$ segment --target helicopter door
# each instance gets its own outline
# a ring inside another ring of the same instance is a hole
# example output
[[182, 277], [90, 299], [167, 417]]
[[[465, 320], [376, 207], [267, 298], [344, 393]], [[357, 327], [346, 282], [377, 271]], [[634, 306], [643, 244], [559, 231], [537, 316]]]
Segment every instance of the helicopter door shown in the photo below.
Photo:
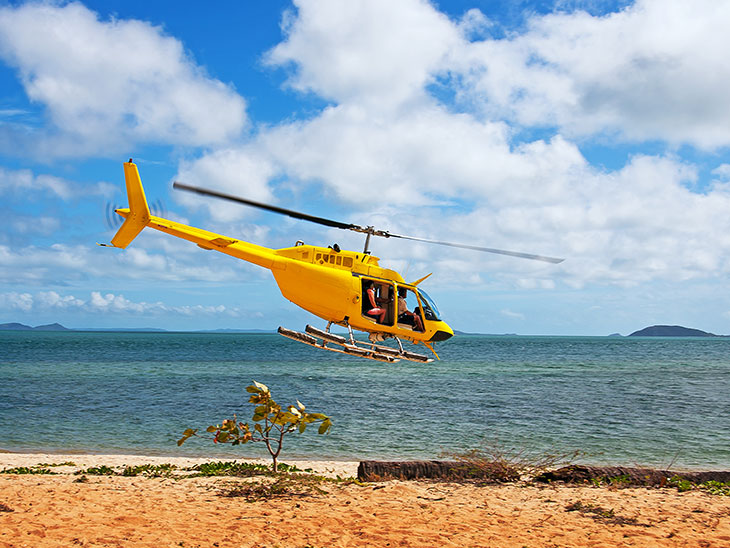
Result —
[[362, 315], [384, 325], [393, 325], [395, 316], [394, 307], [395, 301], [394, 297], [395, 289], [393, 284], [379, 280], [375, 280], [364, 278], [362, 280]]

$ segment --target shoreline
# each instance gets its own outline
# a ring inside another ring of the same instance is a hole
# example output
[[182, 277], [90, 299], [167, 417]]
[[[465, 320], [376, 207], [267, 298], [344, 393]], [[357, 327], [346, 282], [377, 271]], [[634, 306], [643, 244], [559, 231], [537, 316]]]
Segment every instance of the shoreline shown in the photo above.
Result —
[[[34, 466], [41, 463], [73, 461], [79, 463], [85, 463], [84, 467], [104, 465], [114, 467], [134, 466], [142, 464], [173, 464], [181, 468], [207, 462], [226, 462], [230, 461], [247, 462], [254, 464], [271, 464], [271, 459], [267, 457], [254, 457], [236, 454], [207, 456], [137, 453], [111, 452], [91, 452], [86, 450], [32, 451], [14, 451], [0, 448], [0, 470], [21, 466]], [[396, 461], [400, 462], [423, 461], [444, 461], [444, 456], [420, 457], [405, 456], [400, 458], [387, 457], [379, 458], [368, 457], [357, 459], [335, 457], [331, 458], [295, 457], [279, 456], [279, 462], [305, 469], [310, 468], [321, 474], [327, 467], [348, 472], [348, 476], [356, 476], [358, 464], [362, 461]], [[650, 469], [658, 471], [666, 471], [666, 467], [614, 461], [598, 462], [570, 462], [570, 464], [593, 467], [616, 467]], [[671, 466], [672, 472], [689, 473], [730, 472], [730, 467], [716, 466], [685, 466]]]

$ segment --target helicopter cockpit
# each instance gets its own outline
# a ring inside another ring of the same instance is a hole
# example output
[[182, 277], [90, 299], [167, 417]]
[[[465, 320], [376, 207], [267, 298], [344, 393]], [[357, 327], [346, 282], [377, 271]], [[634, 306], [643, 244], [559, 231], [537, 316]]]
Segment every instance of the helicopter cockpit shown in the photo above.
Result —
[[424, 331], [424, 321], [440, 321], [440, 314], [433, 300], [422, 290], [402, 284], [398, 284], [388, 280], [372, 279], [362, 277], [362, 315], [378, 324], [392, 326], [397, 322], [399, 328], [410, 328], [414, 331]]

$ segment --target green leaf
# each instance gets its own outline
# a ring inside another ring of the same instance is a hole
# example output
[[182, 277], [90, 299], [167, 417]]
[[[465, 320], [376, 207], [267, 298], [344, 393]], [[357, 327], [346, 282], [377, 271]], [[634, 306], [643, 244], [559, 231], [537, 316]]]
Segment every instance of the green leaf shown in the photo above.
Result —
[[263, 433], [263, 430], [260, 424], [256, 423], [254, 427], [257, 432], [262, 433]]
[[265, 385], [254, 380], [253, 382], [255, 386], [263, 392], [268, 393], [270, 392], [268, 387]]
[[180, 446], [188, 439], [196, 434], [197, 430], [191, 429], [186, 429], [183, 434], [180, 440], [177, 441], [177, 445]]
[[303, 421], [299, 423], [299, 432], [302, 433], [305, 431], [307, 424], [307, 423]]
[[330, 429], [331, 425], [331, 420], [327, 419], [323, 421], [318, 430], [318, 434], [325, 434]]
[[213, 433], [217, 431], [218, 429], [218, 427], [214, 426], [210, 425], [212, 426], [207, 427], [206, 432], [211, 433]]

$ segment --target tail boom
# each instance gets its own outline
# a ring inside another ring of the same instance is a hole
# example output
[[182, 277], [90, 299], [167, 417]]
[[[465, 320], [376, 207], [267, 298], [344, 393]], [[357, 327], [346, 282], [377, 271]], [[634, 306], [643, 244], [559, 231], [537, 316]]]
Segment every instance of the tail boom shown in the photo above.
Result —
[[[167, 219], [151, 215], [145, 196], [137, 166], [131, 160], [124, 164], [125, 178], [129, 207], [116, 209], [116, 213], [126, 219], [111, 241], [111, 247], [126, 248], [143, 229], [147, 227], [190, 241], [207, 250], [215, 250], [271, 270], [276, 269], [285, 269], [286, 262], [285, 258], [279, 257], [273, 249], [253, 244], [180, 223]], [[98, 244], [108, 247], [106, 244]]]

